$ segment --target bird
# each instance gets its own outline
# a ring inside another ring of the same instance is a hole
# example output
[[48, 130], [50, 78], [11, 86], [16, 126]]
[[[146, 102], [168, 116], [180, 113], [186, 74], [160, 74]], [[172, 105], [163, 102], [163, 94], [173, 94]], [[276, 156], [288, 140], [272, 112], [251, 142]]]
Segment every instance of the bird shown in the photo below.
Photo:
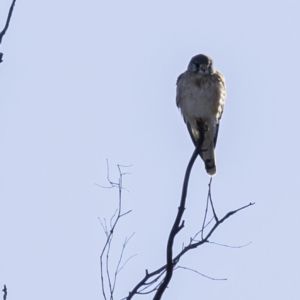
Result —
[[[220, 122], [223, 113], [226, 95], [225, 77], [218, 71], [214, 67], [212, 58], [203, 54], [199, 54], [191, 58], [186, 71], [179, 76], [176, 83], [176, 102], [177, 106], [180, 110], [188, 129], [190, 135], [195, 147], [200, 139], [203, 141], [199, 154], [204, 163], [207, 174], [213, 177], [216, 173], [216, 163], [215, 152]], [[200, 135], [204, 133], [204, 138]]]

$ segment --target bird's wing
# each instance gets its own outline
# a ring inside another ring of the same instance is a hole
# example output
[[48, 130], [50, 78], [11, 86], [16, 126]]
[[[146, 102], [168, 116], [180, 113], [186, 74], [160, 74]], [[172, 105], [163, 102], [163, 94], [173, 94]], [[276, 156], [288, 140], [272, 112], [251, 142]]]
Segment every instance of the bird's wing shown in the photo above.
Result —
[[226, 90], [225, 79], [223, 75], [219, 72], [217, 71], [215, 74], [216, 78], [218, 81], [220, 85], [221, 92], [220, 95], [218, 111], [218, 122], [215, 126], [215, 132], [214, 143], [214, 147], [216, 147], [217, 140], [219, 129], [220, 124], [220, 120], [222, 116], [224, 110], [224, 106], [226, 95]]
[[176, 104], [178, 108], [180, 104], [180, 99], [179, 94], [180, 96], [179, 88], [180, 90], [180, 84], [182, 77], [184, 73], [183, 73], [177, 78], [176, 85], [177, 86], [176, 93]]
[[215, 126], [216, 128], [215, 129], [214, 144], [214, 149], [216, 147], [218, 135], [220, 120]]
[[220, 85], [221, 92], [220, 95], [220, 99], [219, 114], [218, 119], [220, 120], [222, 116], [224, 109], [225, 100], [226, 96], [226, 88], [225, 79], [223, 75], [219, 72], [217, 70], [216, 75], [217, 79]]

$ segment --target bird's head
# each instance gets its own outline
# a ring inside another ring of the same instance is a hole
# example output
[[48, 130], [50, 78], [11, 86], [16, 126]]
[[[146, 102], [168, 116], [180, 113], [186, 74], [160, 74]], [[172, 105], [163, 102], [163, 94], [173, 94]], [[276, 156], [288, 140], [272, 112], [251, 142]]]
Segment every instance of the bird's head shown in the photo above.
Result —
[[210, 74], [214, 73], [213, 62], [211, 58], [210, 57], [203, 54], [199, 54], [199, 55], [194, 56], [191, 60], [188, 66], [188, 71], [190, 71], [194, 73], [209, 74]]

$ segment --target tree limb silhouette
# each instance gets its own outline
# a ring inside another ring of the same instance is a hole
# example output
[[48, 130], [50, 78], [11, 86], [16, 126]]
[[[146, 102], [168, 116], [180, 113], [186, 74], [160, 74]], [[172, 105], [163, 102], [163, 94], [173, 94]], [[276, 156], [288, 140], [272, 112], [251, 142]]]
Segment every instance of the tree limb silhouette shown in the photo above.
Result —
[[[13, 0], [11, 5], [9, 11], [7, 18], [6, 23], [3, 30], [0, 33], [0, 45], [2, 42], [3, 36], [4, 36], [9, 26], [11, 18], [15, 4], [16, 0]], [[3, 53], [0, 52], [0, 64], [3, 60], [2, 61]]]
[[[166, 256], [166, 264], [154, 271], [149, 273], [147, 269], [144, 278], [130, 291], [127, 297], [122, 298], [122, 300], [130, 300], [136, 295], [148, 294], [156, 291], [153, 300], [160, 300], [168, 285], [173, 275], [174, 270], [180, 267], [176, 267], [181, 257], [189, 251], [209, 242], [209, 239], [217, 228], [226, 220], [238, 212], [254, 204], [255, 203], [251, 203], [235, 210], [228, 212], [226, 215], [219, 219], [217, 216], [213, 203], [211, 193], [211, 188], [212, 178], [211, 178], [208, 186], [207, 205], [205, 212], [204, 221], [202, 225], [202, 229], [191, 238], [189, 244], [183, 248], [176, 256], [173, 256], [173, 245], [176, 236], [184, 226], [184, 220], [182, 221], [183, 214], [185, 210], [185, 206], [189, 180], [190, 174], [193, 166], [202, 146], [205, 136], [205, 124], [200, 124], [200, 139], [191, 157], [186, 170], [183, 185], [180, 203], [176, 217], [168, 238]], [[209, 205], [213, 213], [213, 217], [207, 224], [206, 221], [208, 210]], [[195, 270], [189, 269], [207, 278], [215, 280], [215, 278], [205, 275]], [[196, 238], [201, 232], [201, 240], [196, 240]], [[208, 233], [204, 233], [205, 229], [207, 229]], [[145, 291], [151, 287], [151, 290]], [[206, 228], [211, 225], [210, 229]], [[213, 225], [210, 224], [214, 221]]]
[[[103, 221], [99, 218], [101, 225], [106, 236], [106, 241], [103, 247], [100, 257], [100, 267], [101, 281], [102, 293], [105, 300], [109, 299], [112, 300], [116, 286], [117, 278], [118, 273], [122, 270], [129, 260], [136, 255], [131, 255], [124, 263], [123, 260], [124, 252], [127, 244], [130, 240], [134, 234], [134, 233], [128, 238], [126, 237], [124, 242], [122, 248], [118, 262], [115, 270], [112, 276], [109, 267], [111, 245], [114, 235], [115, 230], [121, 218], [130, 213], [131, 210], [124, 212], [122, 210], [122, 190], [124, 189], [123, 184], [123, 176], [130, 173], [123, 173], [121, 169], [123, 167], [131, 167], [127, 166], [117, 165], [119, 172], [119, 179], [117, 183], [110, 180], [109, 175], [109, 166], [107, 160], [107, 179], [110, 185], [109, 187], [104, 187], [97, 184], [99, 186], [103, 188], [118, 188], [119, 196], [118, 207], [110, 219], [108, 225], [105, 218]], [[107, 284], [105, 284], [105, 279], [106, 277]], [[106, 291], [108, 288], [109, 292]], [[108, 286], [106, 289], [106, 285]]]
[[184, 180], [181, 198], [180, 204], [176, 218], [168, 238], [167, 249], [167, 255], [166, 274], [153, 299], [154, 300], [159, 300], [167, 287], [172, 277], [174, 268], [174, 263], [177, 264], [173, 260], [173, 246], [175, 237], [184, 226], [184, 221], [181, 222], [185, 207], [187, 193], [190, 174], [195, 161], [197, 157], [201, 150], [205, 137], [205, 124], [201, 122], [199, 127], [200, 131], [200, 137], [196, 147], [188, 164]]
[[2, 290], [4, 294], [3, 295], [3, 300], [6, 300], [7, 296], [7, 288], [5, 284], [4, 283], [4, 287], [3, 290]]

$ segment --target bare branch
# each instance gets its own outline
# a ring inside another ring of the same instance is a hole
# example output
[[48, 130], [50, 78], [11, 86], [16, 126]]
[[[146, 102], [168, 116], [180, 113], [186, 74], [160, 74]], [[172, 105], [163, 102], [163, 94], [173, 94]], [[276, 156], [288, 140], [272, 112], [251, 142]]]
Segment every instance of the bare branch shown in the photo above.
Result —
[[136, 254], [132, 255], [123, 263], [123, 264], [119, 269], [117, 273], [118, 273], [122, 270], [129, 260], [130, 260], [134, 257], [138, 255]]
[[122, 217], [132, 212], [132, 210], [130, 210], [120, 215], [120, 217]]
[[116, 209], [110, 220], [110, 227], [111, 229], [113, 225], [111, 224], [113, 224], [113, 220], [116, 215], [118, 211], [118, 209]]
[[193, 243], [191, 243], [182, 250], [174, 259], [175, 261], [179, 261], [180, 258], [187, 252], [198, 247], [203, 244], [209, 242], [208, 240], [213, 233], [220, 225], [221, 224], [231, 216], [240, 211], [246, 208], [255, 204], [256, 203], [249, 203], [249, 204], [238, 209], [230, 212], [228, 213], [221, 219], [217, 222], [216, 222], [212, 228], [204, 238], [200, 241]]
[[107, 230], [99, 217], [98, 218], [98, 219], [106, 236], [107, 238], [108, 236], [108, 234]]
[[[213, 216], [207, 223], [206, 225], [205, 222], [203, 222], [202, 229], [196, 233], [192, 239], [192, 241], [196, 241], [195, 240], [200, 233], [202, 234], [205, 228], [209, 226], [214, 219]], [[205, 215], [206, 217], [206, 212]], [[203, 240], [203, 235], [202, 238]]]
[[147, 283], [147, 280], [157, 275], [158, 275], [158, 277], [161, 277], [166, 268], [166, 265], [165, 265], [160, 268], [150, 273], [146, 269], [146, 273], [143, 279], [129, 292], [128, 296], [123, 299], [125, 299], [130, 300], [136, 293], [137, 295], [139, 290], [142, 286], [146, 285], [150, 285], [154, 282], [155, 282], [159, 279], [156, 277], [153, 281], [153, 282]]
[[122, 266], [121, 268], [120, 265], [122, 262], [124, 252], [127, 244], [135, 233], [134, 233], [128, 238], [126, 237], [124, 242], [122, 248], [118, 263], [115, 271], [113, 285], [112, 290], [112, 294], [113, 294], [115, 287], [117, 279], [117, 274], [122, 270], [125, 265], [132, 257], [136, 256], [136, 254], [128, 258]]
[[218, 222], [218, 218], [216, 213], [214, 207], [212, 199], [211, 190], [212, 179], [211, 177], [209, 184], [209, 188], [208, 193], [210, 202], [214, 217], [216, 221], [217, 222]]
[[[16, 0], [13, 0], [11, 5], [9, 11], [7, 18], [6, 23], [3, 30], [0, 33], [0, 45], [2, 42], [2, 40], [5, 34], [8, 29], [10, 22], [13, 11], [15, 4]], [[0, 52], [0, 64], [3, 60], [2, 61], [3, 53]]]
[[[192, 167], [200, 151], [205, 135], [205, 126], [202, 124], [200, 136], [201, 138], [194, 151], [187, 167], [183, 184], [181, 199], [176, 217], [168, 238], [166, 256], [166, 264], [154, 271], [149, 273], [147, 269], [143, 279], [129, 292], [128, 296], [122, 299], [130, 300], [135, 295], [148, 294], [156, 290], [153, 300], [160, 300], [170, 281], [173, 275], [173, 273], [181, 257], [186, 253], [206, 243], [209, 243], [209, 239], [211, 236], [220, 225], [230, 217], [240, 211], [254, 204], [253, 202], [238, 209], [228, 212], [225, 216], [220, 219], [218, 218], [213, 204], [211, 192], [211, 186], [212, 180], [209, 181], [208, 190], [207, 201], [202, 229], [196, 233], [187, 246], [183, 246], [182, 250], [173, 258], [173, 246], [175, 238], [178, 233], [184, 226], [184, 221], [182, 219], [185, 208], [186, 199], [189, 179]], [[187, 269], [207, 278], [214, 280], [227, 280], [223, 278], [219, 279], [207, 276], [195, 270], [183, 267], [179, 267]], [[206, 223], [209, 204], [213, 213], [213, 218]], [[214, 221], [214, 223], [208, 231], [205, 235], [204, 230]], [[196, 237], [201, 233], [202, 238], [197, 242]], [[156, 282], [156, 286], [150, 290], [148, 289]]]
[[[172, 263], [173, 269], [175, 268], [177, 263], [179, 262], [181, 257], [190, 250], [195, 249], [205, 243], [209, 243], [209, 238], [213, 233], [223, 222], [236, 213], [250, 206], [254, 205], [254, 203], [250, 203], [240, 208], [229, 212], [222, 218], [216, 222], [216, 221], [215, 216], [204, 226], [207, 227], [214, 219], [215, 223], [208, 233], [200, 241], [196, 241], [195, 238], [199, 233], [203, 231], [203, 229], [196, 234], [194, 238], [191, 238], [189, 245], [185, 247], [172, 259]], [[144, 277], [134, 288], [131, 292], [129, 292], [128, 296], [122, 299], [130, 300], [133, 296], [138, 294], [142, 294], [141, 292], [145, 290], [153, 284], [158, 281], [161, 276], [167, 271], [168, 265], [166, 264], [160, 268], [150, 273], [146, 269], [146, 273]], [[203, 274], [199, 272], [194, 270], [197, 274], [197, 272], [205, 277], [217, 280], [216, 278], [210, 277]], [[162, 287], [163, 281], [156, 286], [158, 287], [157, 292]], [[147, 281], [151, 278], [155, 278], [150, 282]], [[221, 280], [226, 280], [224, 279], [218, 279]], [[157, 289], [153, 289], [153, 291]]]
[[243, 248], [248, 246], [253, 242], [250, 242], [246, 244], [238, 246], [232, 246], [224, 244], [213, 242], [207, 241], [207, 243], [219, 246], [230, 248], [236, 249]]
[[[101, 279], [102, 293], [105, 300], [107, 300], [107, 297], [105, 284], [105, 277], [106, 279], [109, 292], [110, 296], [108, 297], [112, 300], [115, 288], [116, 287], [117, 275], [124, 267], [126, 264], [134, 255], [130, 257], [122, 264], [123, 256], [125, 248], [127, 244], [133, 235], [133, 234], [128, 238], [125, 239], [118, 263], [114, 273], [113, 280], [110, 271], [109, 262], [110, 256], [110, 252], [115, 229], [120, 219], [131, 212], [131, 210], [122, 213], [122, 190], [125, 189], [122, 184], [123, 176], [130, 173], [123, 173], [121, 169], [123, 167], [117, 164], [119, 172], [119, 178], [118, 183], [111, 181], [109, 175], [109, 169], [108, 160], [106, 160], [107, 164], [107, 179], [111, 187], [103, 187], [106, 188], [118, 188], [119, 195], [118, 204], [118, 208], [114, 212], [110, 219], [109, 224], [110, 227], [108, 231], [107, 225], [105, 217], [103, 223], [99, 217], [99, 220], [106, 235], [106, 241], [102, 250], [100, 257], [100, 267]], [[104, 264], [104, 259], [105, 261], [105, 267]]]
[[181, 220], [184, 212], [188, 186], [190, 174], [192, 168], [197, 157], [201, 150], [205, 137], [206, 132], [205, 129], [205, 125], [203, 122], [199, 122], [200, 138], [191, 158], [186, 170], [183, 187], [180, 205], [175, 221], [170, 233], [167, 245], [167, 263], [166, 274], [164, 279], [162, 283], [159, 287], [153, 299], [154, 300], [160, 300], [172, 277], [174, 268], [173, 261], [173, 245], [175, 238], [176, 234], [184, 227], [184, 222], [180, 227]]
[[[165, 273], [165, 271], [164, 271], [156, 277], [150, 282], [145, 283], [145, 286], [139, 290], [140, 291], [136, 294], [148, 294], [158, 289], [158, 288], [161, 284], [163, 280], [162, 278], [160, 281], [160, 279]], [[146, 290], [150, 288], [151, 286], [155, 284], [156, 282], [156, 286], [150, 290], [146, 292]]]
[[7, 296], [7, 288], [5, 284], [4, 283], [4, 287], [3, 290], [2, 290], [4, 294], [3, 295], [3, 300], [6, 300]]
[[[205, 225], [208, 212], [208, 210], [210, 193], [208, 190], [208, 194], [207, 197], [205, 210], [204, 215], [202, 226], [202, 228], [200, 232], [201, 232], [201, 238], [203, 239], [204, 230], [206, 226], [207, 225]], [[210, 186], [212, 179], [211, 177], [209, 184], [209, 188], [210, 190]]]
[[108, 186], [103, 186], [96, 183], [94, 184], [102, 188], [109, 189], [115, 188], [117, 186], [110, 186], [106, 187]]
[[225, 281], [228, 279], [226, 278], [217, 278], [211, 277], [199, 272], [198, 271], [191, 268], [181, 266], [177, 266], [174, 270], [179, 269], [183, 269], [191, 271], [196, 273], [202, 276], [203, 277], [204, 277], [211, 280], [221, 281]]
[[109, 289], [110, 293], [110, 299], [112, 299], [112, 297], [113, 293], [111, 280], [109, 270], [109, 266], [108, 268], [109, 262], [109, 258], [111, 243], [113, 236], [113, 232], [110, 236], [106, 253], [106, 274], [108, 282]]
[[148, 291], [144, 292], [141, 292], [145, 289], [147, 288], [142, 289], [140, 292], [137, 293], [143, 295], [149, 294], [157, 290], [158, 288], [161, 284], [161, 282], [159, 283], [152, 289]]

